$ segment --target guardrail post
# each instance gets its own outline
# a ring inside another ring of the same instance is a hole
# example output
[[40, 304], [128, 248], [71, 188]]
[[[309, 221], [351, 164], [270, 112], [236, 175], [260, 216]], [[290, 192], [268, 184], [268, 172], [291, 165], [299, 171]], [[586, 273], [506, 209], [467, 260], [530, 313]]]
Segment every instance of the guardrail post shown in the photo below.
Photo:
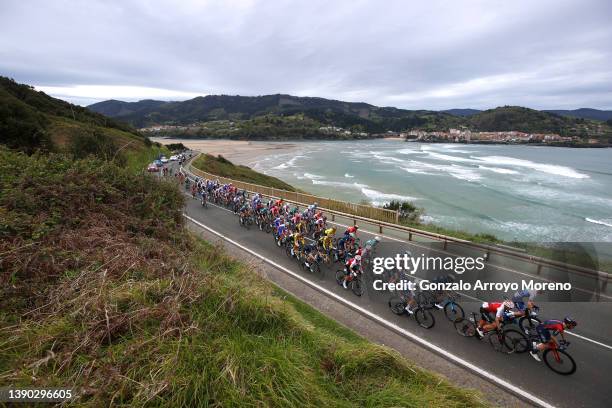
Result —
[[446, 250], [447, 248], [447, 242], [449, 242], [445, 239], [444, 238], [444, 242], [443, 249]]
[[383, 228], [382, 224], [379, 224], [379, 233], [382, 234], [383, 232]]
[[399, 210], [396, 210], [395, 218], [395, 222], [398, 223], [399, 223]]
[[536, 271], [537, 275], [540, 275], [541, 273], [542, 266], [543, 265], [539, 264], [538, 263], [537, 272]]
[[408, 240], [411, 241], [412, 239], [412, 232], [409, 232], [408, 236]]
[[335, 221], [335, 215], [333, 212], [331, 216], [332, 221]]
[[354, 217], [353, 219], [353, 225], [355, 226], [357, 223], [356, 219]]

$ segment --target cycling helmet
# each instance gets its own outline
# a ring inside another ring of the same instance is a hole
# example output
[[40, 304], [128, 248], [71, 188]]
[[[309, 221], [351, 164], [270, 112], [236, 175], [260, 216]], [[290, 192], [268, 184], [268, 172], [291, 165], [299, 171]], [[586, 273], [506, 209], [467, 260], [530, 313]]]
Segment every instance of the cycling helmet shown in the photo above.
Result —
[[359, 262], [360, 260], [361, 262], [361, 255], [356, 255], [355, 258], [355, 260]]
[[358, 230], [359, 228], [359, 226], [358, 225], [354, 225], [355, 230]]
[[381, 238], [379, 236], [375, 236], [374, 239], [376, 242], [380, 242]]
[[509, 309], [514, 308], [514, 302], [510, 300], [505, 300], [503, 303], [503, 305], [504, 307]]
[[570, 317], [568, 316], [566, 316], [563, 321], [569, 328], [573, 328], [576, 327], [577, 323], [577, 322]]

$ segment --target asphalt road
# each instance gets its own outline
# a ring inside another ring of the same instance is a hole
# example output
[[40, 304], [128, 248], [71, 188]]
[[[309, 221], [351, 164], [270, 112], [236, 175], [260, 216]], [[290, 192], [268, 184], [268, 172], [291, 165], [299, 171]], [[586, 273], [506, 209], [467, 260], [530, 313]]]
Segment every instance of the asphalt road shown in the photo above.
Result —
[[[203, 209], [198, 200], [187, 199], [185, 213], [199, 222], [306, 278], [393, 323], [499, 377], [555, 406], [566, 407], [608, 407], [612, 396], [609, 373], [612, 368], [612, 302], [537, 302], [541, 308], [541, 318], [560, 318], [570, 313], [580, 324], [574, 332], [579, 336], [566, 336], [572, 343], [568, 351], [574, 358], [578, 367], [576, 373], [567, 377], [558, 375], [534, 360], [527, 354], [506, 355], [495, 351], [487, 342], [457, 335], [451, 322], [446, 319], [442, 311], [435, 311], [436, 325], [430, 330], [420, 328], [412, 318], [391, 314], [387, 304], [390, 293], [376, 291], [367, 286], [363, 296], [359, 297], [337, 285], [333, 276], [338, 264], [326, 269], [322, 277], [317, 277], [302, 269], [280, 249], [274, 243], [272, 235], [260, 231], [254, 226], [247, 230], [239, 225], [237, 217], [228, 210], [211, 204]], [[377, 251], [376, 256], [392, 256], [405, 250], [428, 255], [443, 251], [438, 246], [420, 242], [405, 242], [389, 236], [384, 237]], [[497, 281], [516, 280], [515, 274], [521, 274], [520, 270], [509, 265], [488, 265], [485, 275], [478, 277], [484, 280]], [[464, 297], [459, 301], [466, 312], [477, 311], [481, 300], [499, 300], [501, 293], [470, 293], [475, 299]], [[370, 239], [375, 235], [365, 231], [360, 231], [361, 240]], [[579, 279], [574, 286], [589, 285]], [[533, 274], [526, 274], [528, 278], [539, 279]], [[339, 232], [344, 229], [338, 225]]]

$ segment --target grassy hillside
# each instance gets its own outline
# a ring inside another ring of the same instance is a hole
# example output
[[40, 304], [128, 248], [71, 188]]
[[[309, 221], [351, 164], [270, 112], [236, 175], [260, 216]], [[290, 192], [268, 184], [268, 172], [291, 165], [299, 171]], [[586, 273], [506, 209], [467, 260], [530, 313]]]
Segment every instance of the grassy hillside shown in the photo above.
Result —
[[474, 129], [482, 131], [503, 131], [514, 130], [531, 133], [541, 133], [552, 132], [564, 135], [575, 133], [574, 128], [585, 121], [582, 119], [563, 117], [558, 115], [526, 108], [514, 106], [506, 106], [488, 110], [471, 115], [468, 120]]
[[8, 78], [0, 77], [0, 143], [12, 149], [17, 149], [30, 154], [38, 150], [49, 152], [65, 152], [80, 157], [95, 155], [109, 160], [113, 159], [125, 161], [130, 157], [153, 157], [159, 149], [129, 125], [83, 108], [49, 96], [42, 92], [36, 91], [28, 85], [19, 84]]
[[25, 155], [0, 148], [0, 375], [3, 385], [37, 388], [69, 385], [77, 390], [77, 405], [93, 407], [115, 405], [144, 406], [310, 406], [315, 407], [482, 406], [481, 400], [469, 391], [458, 389], [432, 374], [420, 370], [389, 349], [369, 343], [253, 274], [251, 267], [233, 261], [219, 249], [187, 235], [182, 223], [183, 199], [175, 185], [129, 171], [111, 163], [92, 159], [76, 160], [59, 155]]
[[235, 165], [221, 156], [215, 157], [209, 154], [205, 154], [200, 156], [193, 162], [193, 166], [198, 169], [220, 176], [255, 184], [267, 186], [290, 191], [297, 191], [294, 187], [277, 178], [260, 173], [253, 170], [246, 166], [240, 165]]

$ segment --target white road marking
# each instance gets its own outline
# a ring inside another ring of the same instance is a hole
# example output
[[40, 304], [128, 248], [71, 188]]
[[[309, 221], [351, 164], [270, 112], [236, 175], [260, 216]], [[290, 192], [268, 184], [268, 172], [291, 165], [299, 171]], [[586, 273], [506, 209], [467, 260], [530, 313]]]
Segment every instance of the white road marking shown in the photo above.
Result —
[[183, 213], [183, 216], [190, 221], [236, 246], [256, 257], [299, 280], [339, 302], [357, 311], [380, 324], [385, 326], [398, 333], [454, 362], [455, 363], [468, 369], [482, 377], [510, 391], [520, 397], [542, 407], [551, 408], [555, 406], [522, 389], [484, 369], [481, 368], [414, 334], [388, 321], [356, 304], [341, 297], [325, 288], [314, 283], [294, 272], [248, 248], [203, 224], [191, 217]]

